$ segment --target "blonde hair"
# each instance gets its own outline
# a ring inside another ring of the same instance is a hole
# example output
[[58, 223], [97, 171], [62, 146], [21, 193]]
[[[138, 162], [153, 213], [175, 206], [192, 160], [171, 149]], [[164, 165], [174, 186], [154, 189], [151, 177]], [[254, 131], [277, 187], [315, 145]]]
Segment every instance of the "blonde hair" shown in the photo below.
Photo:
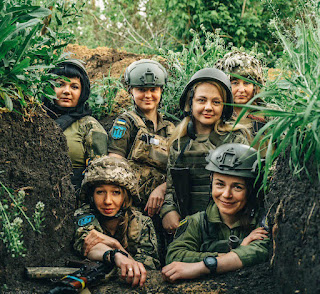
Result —
[[[181, 138], [187, 135], [187, 127], [192, 117], [187, 116], [177, 125], [172, 134], [169, 140], [169, 146], [171, 146], [174, 141], [178, 140], [178, 148], [180, 148], [180, 138]], [[231, 122], [224, 122], [221, 116], [218, 121], [214, 123], [213, 128], [212, 128], [217, 134], [221, 135], [225, 132], [229, 132], [238, 130], [243, 128], [246, 132], [246, 128], [242, 125], [238, 123], [235, 127]], [[201, 81], [193, 85], [192, 89], [194, 93], [198, 86], [204, 83], [208, 83], [214, 85], [218, 90], [223, 100], [223, 104], [227, 102], [227, 94], [225, 89], [217, 82], [210, 80], [204, 80], [206, 81]], [[184, 112], [190, 112], [190, 104], [191, 88], [187, 94], [187, 98], [185, 103]]]

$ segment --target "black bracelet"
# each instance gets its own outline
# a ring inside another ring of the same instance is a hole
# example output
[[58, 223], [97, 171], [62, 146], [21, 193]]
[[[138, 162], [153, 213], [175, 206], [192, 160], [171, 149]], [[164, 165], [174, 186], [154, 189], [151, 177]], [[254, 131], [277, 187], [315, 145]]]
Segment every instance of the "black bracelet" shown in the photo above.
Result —
[[123, 251], [118, 249], [115, 249], [111, 251], [110, 254], [110, 260], [111, 264], [113, 264], [114, 266], [115, 262], [115, 255], [116, 253], [120, 253], [127, 257], [128, 257], [128, 254], [127, 253]]
[[103, 255], [103, 262], [108, 263], [111, 261], [111, 256], [109, 261], [108, 257], [113, 250], [107, 250]]

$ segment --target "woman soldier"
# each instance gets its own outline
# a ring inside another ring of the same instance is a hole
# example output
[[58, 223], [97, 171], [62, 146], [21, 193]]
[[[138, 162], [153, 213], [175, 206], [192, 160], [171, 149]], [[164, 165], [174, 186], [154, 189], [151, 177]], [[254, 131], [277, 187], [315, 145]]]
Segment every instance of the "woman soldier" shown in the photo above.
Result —
[[134, 110], [126, 112], [117, 118], [110, 132], [109, 144], [108, 148], [110, 156], [124, 157], [130, 160], [139, 177], [139, 191], [141, 198], [141, 203], [139, 206], [146, 211], [150, 217], [159, 212], [164, 200], [164, 196], [166, 188], [165, 178], [168, 153], [168, 139], [174, 127], [172, 123], [163, 119], [158, 110], [161, 99], [162, 92], [167, 80], [167, 73], [163, 66], [156, 61], [145, 59], [133, 62], [126, 70], [124, 78], [134, 101]]
[[245, 133], [240, 128], [240, 124], [233, 129], [232, 125], [225, 122], [231, 118], [233, 110], [232, 104], [233, 102], [230, 82], [227, 76], [220, 70], [213, 68], [208, 68], [200, 70], [194, 74], [186, 86], [180, 98], [180, 107], [185, 113], [185, 117], [175, 130], [170, 140], [172, 143], [169, 156], [167, 179], [167, 190], [164, 204], [161, 210], [160, 215], [162, 219], [163, 226], [169, 233], [173, 233], [178, 226], [181, 217], [193, 214], [199, 211], [205, 210], [208, 202], [207, 192], [209, 188], [209, 172], [205, 170], [206, 163], [205, 158], [209, 151], [224, 143], [233, 142], [248, 144]]
[[168, 265], [162, 269], [163, 278], [171, 282], [179, 279], [191, 279], [206, 274], [224, 273], [263, 262], [267, 260], [270, 240], [266, 229], [260, 225], [263, 223], [263, 213], [258, 196], [259, 184], [254, 185], [258, 172], [257, 150], [242, 144], [225, 144], [210, 152], [206, 159], [209, 164], [205, 167], [211, 174], [211, 190], [212, 198], [205, 212], [201, 212], [188, 217], [182, 221], [175, 235], [175, 239], [169, 246], [166, 261]]
[[107, 155], [107, 133], [97, 120], [91, 116], [91, 111], [87, 103], [90, 93], [90, 82], [86, 71], [82, 63], [79, 60], [71, 59], [60, 63], [55, 69], [50, 72], [59, 76], [55, 82], [59, 85], [54, 87], [57, 97], [52, 101], [46, 98], [44, 100], [45, 108], [49, 116], [55, 120], [57, 124], [61, 127], [67, 139], [68, 151], [72, 163], [73, 173], [71, 180], [77, 190], [79, 191], [83, 177], [82, 174], [86, 167], [86, 163], [89, 158], [92, 159], [98, 155]]
[[[236, 74], [248, 80], [246, 80], [230, 75], [234, 103], [240, 105], [249, 103], [253, 98], [256, 95], [260, 92], [260, 86], [264, 86], [264, 81], [262, 65], [260, 61], [254, 57], [244, 52], [236, 51], [225, 54], [223, 58], [216, 63], [216, 67], [228, 74]], [[245, 115], [240, 119], [240, 123], [248, 129], [250, 133], [250, 143], [251, 143], [259, 130], [265, 125], [267, 121], [265, 117], [253, 110], [249, 109]], [[272, 106], [265, 104], [261, 98], [256, 98], [250, 104], [254, 105], [270, 107]], [[239, 106], [235, 106], [232, 119], [235, 122], [243, 108]], [[258, 142], [254, 147], [258, 150], [259, 146]], [[261, 154], [264, 155], [266, 151], [262, 150]], [[264, 149], [265, 145], [261, 147]], [[248, 81], [250, 79], [252, 83]]]
[[141, 287], [146, 279], [146, 269], [155, 269], [159, 267], [156, 238], [155, 231], [151, 219], [132, 207], [132, 202], [139, 202], [138, 186], [136, 178], [131, 168], [125, 160], [113, 157], [103, 156], [92, 161], [89, 165], [85, 174], [81, 189], [81, 193], [88, 203], [75, 212], [76, 224], [75, 240], [74, 247], [76, 251], [92, 260], [108, 261], [116, 265], [121, 271], [121, 277], [134, 286], [139, 284]]

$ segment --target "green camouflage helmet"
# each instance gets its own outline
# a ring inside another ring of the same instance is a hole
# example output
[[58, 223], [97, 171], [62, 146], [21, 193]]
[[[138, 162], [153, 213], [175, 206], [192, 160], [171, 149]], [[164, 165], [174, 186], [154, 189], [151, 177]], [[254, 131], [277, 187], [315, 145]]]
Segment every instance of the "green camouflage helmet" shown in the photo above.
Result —
[[124, 75], [125, 81], [130, 87], [156, 87], [160, 86], [161, 87], [165, 86], [167, 79], [167, 72], [161, 64], [156, 61], [148, 59], [142, 59], [132, 63], [127, 67]]
[[256, 178], [258, 174], [259, 166], [258, 156], [257, 151], [253, 148], [244, 144], [234, 143], [229, 144], [225, 144], [220, 146], [214, 150], [210, 150], [210, 151], [206, 158], [207, 163], [206, 169], [212, 172], [216, 172], [227, 175], [240, 177], [251, 178]]
[[219, 69], [223, 71], [228, 74], [233, 73], [240, 75], [244, 77], [255, 81], [264, 86], [264, 81], [262, 65], [260, 61], [254, 57], [244, 52], [239, 51], [235, 51], [226, 54], [222, 59], [218, 60], [215, 66]]
[[107, 156], [102, 156], [102, 157], [94, 159], [88, 166], [83, 179], [80, 194], [81, 199], [86, 199], [89, 184], [93, 185], [97, 182], [103, 181], [107, 184], [112, 184], [117, 185], [124, 188], [128, 191], [131, 196], [134, 203], [139, 203], [140, 199], [138, 189], [138, 183], [137, 178], [129, 164], [126, 159], [119, 158]]

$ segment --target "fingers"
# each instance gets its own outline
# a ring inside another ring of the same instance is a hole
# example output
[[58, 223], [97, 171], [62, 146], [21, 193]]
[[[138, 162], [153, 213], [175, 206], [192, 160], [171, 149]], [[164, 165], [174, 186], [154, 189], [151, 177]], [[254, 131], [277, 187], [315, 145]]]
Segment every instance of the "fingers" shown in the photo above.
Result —
[[147, 276], [147, 272], [143, 264], [142, 263], [138, 263], [141, 274], [140, 283], [140, 284], [138, 285], [143, 286], [146, 281]]
[[136, 286], [138, 285], [142, 286], [145, 282], [146, 281], [147, 273], [142, 263], [137, 262], [132, 259], [131, 259], [124, 257], [120, 257], [120, 260], [117, 261], [120, 262], [121, 274], [121, 278], [127, 282], [128, 284], [132, 284], [132, 286]]

